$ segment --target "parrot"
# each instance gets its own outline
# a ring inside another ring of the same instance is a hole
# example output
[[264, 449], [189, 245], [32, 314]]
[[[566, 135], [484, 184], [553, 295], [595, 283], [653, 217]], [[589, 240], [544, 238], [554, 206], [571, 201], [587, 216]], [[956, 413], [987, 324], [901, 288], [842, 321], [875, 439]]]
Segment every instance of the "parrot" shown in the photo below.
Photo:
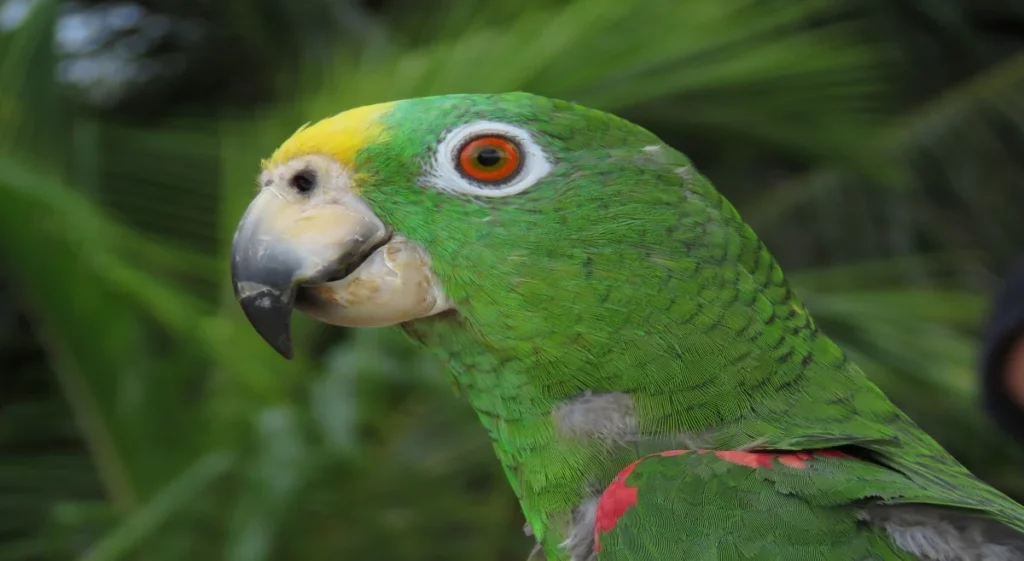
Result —
[[605, 111], [526, 92], [431, 95], [362, 106], [301, 126], [262, 162], [256, 193], [236, 226], [230, 254], [233, 291], [249, 324], [279, 354], [293, 359], [291, 316], [296, 311], [324, 324], [349, 328], [396, 327], [438, 361], [476, 414], [517, 499], [535, 548], [530, 558], [550, 561], [841, 560], [1001, 561], [1024, 559], [1024, 507], [972, 474], [902, 412], [818, 326], [763, 242], [689, 158], [643, 127]]

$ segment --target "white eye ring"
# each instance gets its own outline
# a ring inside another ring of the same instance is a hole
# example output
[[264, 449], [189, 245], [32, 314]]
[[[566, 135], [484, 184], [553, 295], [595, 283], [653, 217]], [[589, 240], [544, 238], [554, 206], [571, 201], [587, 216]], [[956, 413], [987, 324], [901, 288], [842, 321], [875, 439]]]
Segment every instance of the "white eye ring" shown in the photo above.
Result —
[[[505, 123], [486, 121], [477, 121], [459, 127], [449, 132], [441, 142], [421, 181], [424, 184], [446, 193], [496, 198], [514, 195], [524, 191], [532, 186], [549, 173], [553, 166], [542, 149], [525, 130]], [[471, 179], [458, 169], [460, 152], [467, 142], [482, 136], [499, 136], [515, 143], [520, 151], [520, 167], [513, 176], [502, 182], [494, 184]]]

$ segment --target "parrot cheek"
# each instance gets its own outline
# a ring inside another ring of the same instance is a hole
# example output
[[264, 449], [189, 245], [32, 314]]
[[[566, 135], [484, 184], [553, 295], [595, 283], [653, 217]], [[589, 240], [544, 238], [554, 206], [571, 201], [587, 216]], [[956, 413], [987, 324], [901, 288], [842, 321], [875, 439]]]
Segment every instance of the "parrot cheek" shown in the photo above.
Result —
[[350, 274], [339, 280], [313, 286], [300, 287], [296, 300], [296, 309], [324, 323], [350, 327], [377, 327], [393, 325], [437, 314], [453, 308], [431, 266], [429, 254], [419, 245], [397, 233], [383, 246], [377, 249]]

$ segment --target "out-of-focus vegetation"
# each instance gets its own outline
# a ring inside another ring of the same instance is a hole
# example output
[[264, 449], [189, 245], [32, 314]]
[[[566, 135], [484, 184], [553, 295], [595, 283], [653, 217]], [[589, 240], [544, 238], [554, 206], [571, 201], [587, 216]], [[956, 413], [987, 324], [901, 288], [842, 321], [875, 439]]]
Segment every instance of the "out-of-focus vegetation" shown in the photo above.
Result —
[[738, 207], [777, 255], [820, 323], [892, 397], [976, 473], [1018, 497], [1024, 496], [1022, 454], [996, 431], [979, 408], [973, 374], [979, 321], [993, 277], [1017, 254], [1024, 227], [1024, 6], [1010, 0], [524, 0], [504, 3], [467, 0], [258, 0], [100, 2], [0, 1], [0, 561], [220, 560], [257, 561], [273, 559], [522, 560], [529, 549], [518, 507], [468, 406], [456, 399], [442, 372], [391, 330], [347, 331], [297, 319], [297, 361], [279, 359], [247, 326], [230, 294], [226, 254], [233, 228], [253, 191], [259, 161], [299, 125], [360, 104], [435, 93], [525, 90], [604, 108], [645, 125], [688, 154]]

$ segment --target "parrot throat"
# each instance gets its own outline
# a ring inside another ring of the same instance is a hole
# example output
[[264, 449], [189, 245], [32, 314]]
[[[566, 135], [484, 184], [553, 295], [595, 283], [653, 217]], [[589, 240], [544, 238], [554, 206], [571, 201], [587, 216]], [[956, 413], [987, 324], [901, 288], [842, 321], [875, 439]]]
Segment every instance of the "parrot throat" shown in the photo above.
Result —
[[545, 370], [544, 360], [539, 357], [527, 358], [492, 347], [475, 338], [456, 312], [402, 324], [403, 331], [445, 365], [458, 392], [468, 399], [487, 433], [510, 484], [521, 504], [531, 535], [545, 548], [547, 561], [570, 560], [567, 552], [559, 546], [571, 531], [578, 506], [599, 493], [604, 483], [612, 477], [619, 462], [611, 462], [606, 446], [595, 445], [596, 440], [564, 438], [555, 423], [559, 407], [572, 400], [536, 384], [530, 373]]

